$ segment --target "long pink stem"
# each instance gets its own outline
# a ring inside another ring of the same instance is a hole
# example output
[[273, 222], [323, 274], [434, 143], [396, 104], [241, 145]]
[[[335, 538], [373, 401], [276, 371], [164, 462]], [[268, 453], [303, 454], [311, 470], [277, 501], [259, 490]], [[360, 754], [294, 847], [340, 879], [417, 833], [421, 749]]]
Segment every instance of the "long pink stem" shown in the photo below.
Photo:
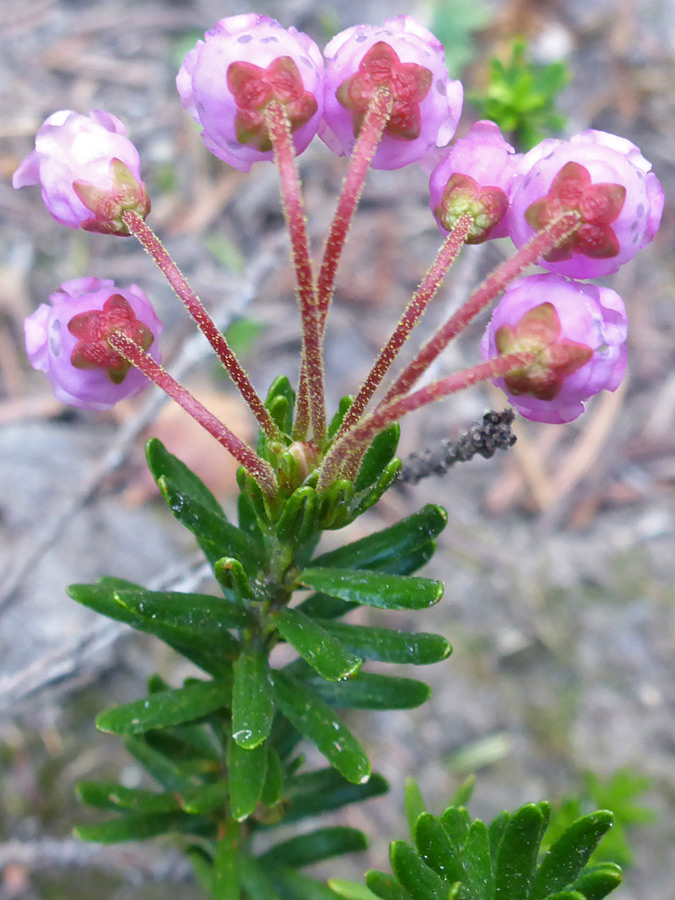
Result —
[[368, 445], [378, 433], [414, 410], [483, 381], [506, 375], [511, 371], [525, 367], [535, 360], [535, 353], [518, 353], [494, 358], [470, 368], [458, 372], [387, 404], [383, 404], [366, 417], [335, 443], [327, 455], [322, 466], [317, 489], [323, 490], [335, 480], [344, 461]]
[[277, 489], [276, 477], [271, 466], [257, 455], [247, 444], [240, 439], [203, 406], [199, 401], [174, 379], [146, 352], [130, 338], [119, 331], [114, 331], [108, 336], [108, 341], [112, 348], [136, 367], [178, 404], [230, 452], [233, 457], [257, 480], [261, 487], [267, 494], [274, 495]]
[[181, 272], [173, 261], [157, 236], [142, 218], [134, 211], [128, 211], [123, 214], [123, 218], [128, 227], [155, 262], [169, 282], [171, 286], [213, 348], [265, 433], [272, 438], [279, 438], [279, 430], [264, 405], [236, 356]]
[[383, 349], [351, 406], [338, 434], [338, 438], [358, 421], [371, 398], [408, 338], [411, 332], [423, 315], [429, 303], [435, 296], [446, 274], [455, 260], [465, 241], [473, 220], [471, 214], [463, 214], [446, 238], [434, 262], [407, 307], [397, 327]]
[[323, 330], [334, 288], [336, 273], [340, 257], [349, 232], [353, 216], [361, 196], [366, 176], [378, 145], [381, 139], [391, 114], [393, 103], [391, 92], [386, 88], [382, 88], [373, 97], [363, 121], [357, 141], [351, 154], [349, 168], [343, 183], [337, 207], [326, 244], [317, 287], [318, 303], [320, 311], [321, 325]]
[[474, 317], [490, 303], [510, 282], [521, 274], [527, 266], [536, 262], [540, 257], [574, 232], [580, 223], [580, 216], [574, 211], [561, 216], [535, 235], [510, 258], [498, 266], [470, 296], [466, 302], [423, 347], [386, 393], [382, 405], [390, 403], [393, 399], [405, 395], [453, 338], [463, 331]]
[[283, 210], [291, 241], [292, 254], [295, 267], [299, 306], [301, 314], [303, 335], [303, 360], [306, 372], [310, 416], [314, 440], [322, 442], [326, 433], [326, 418], [323, 361], [320, 334], [320, 320], [317, 306], [301, 190], [295, 157], [295, 150], [292, 140], [290, 123], [284, 105], [273, 99], [266, 108], [266, 122], [280, 176]]

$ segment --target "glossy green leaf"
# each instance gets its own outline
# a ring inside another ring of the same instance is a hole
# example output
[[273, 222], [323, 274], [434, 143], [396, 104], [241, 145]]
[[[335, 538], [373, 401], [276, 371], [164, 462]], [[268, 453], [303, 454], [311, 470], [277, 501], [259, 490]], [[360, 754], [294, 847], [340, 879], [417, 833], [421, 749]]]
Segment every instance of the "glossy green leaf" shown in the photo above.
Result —
[[323, 620], [337, 618], [342, 616], [359, 605], [358, 603], [346, 601], [339, 598], [320, 593], [313, 593], [295, 607], [299, 611], [310, 617]]
[[193, 786], [191, 779], [179, 763], [169, 758], [162, 752], [150, 746], [144, 738], [131, 737], [126, 739], [125, 744], [127, 750], [166, 791], [179, 791]]
[[291, 804], [284, 816], [284, 824], [340, 808], [349, 804], [362, 801], [387, 792], [388, 784], [382, 776], [374, 773], [365, 784], [354, 784], [347, 781], [333, 768], [299, 774], [289, 781], [286, 794]]
[[327, 437], [329, 441], [336, 435], [346, 415], [352, 404], [354, 398], [353, 395], [346, 395], [341, 397], [338, 405], [338, 409], [331, 419], [327, 432]]
[[215, 811], [224, 809], [226, 800], [229, 794], [229, 784], [225, 781], [219, 781], [211, 784], [200, 785], [182, 790], [178, 796], [181, 807], [184, 811], [190, 814], [202, 814], [206, 815]]
[[240, 492], [237, 499], [238, 509], [238, 525], [241, 531], [253, 540], [258, 546], [262, 547], [264, 543], [263, 536], [253, 503], [248, 495]]
[[274, 622], [281, 635], [321, 677], [330, 681], [340, 681], [351, 676], [359, 670], [363, 661], [343, 645], [340, 640], [302, 612], [295, 609], [285, 608], [274, 616]]
[[276, 534], [279, 541], [301, 545], [311, 538], [317, 530], [320, 507], [320, 501], [315, 489], [309, 486], [303, 486], [296, 489], [286, 502], [276, 525]]
[[570, 887], [583, 895], [588, 900], [601, 900], [614, 889], [620, 886], [622, 879], [621, 867], [613, 863], [605, 863], [585, 869]]
[[467, 839], [462, 852], [464, 874], [461, 879], [465, 889], [473, 900], [492, 900], [495, 888], [488, 832], [484, 823], [477, 819], [471, 825]]
[[364, 885], [359, 883], [347, 881], [340, 878], [330, 878], [327, 885], [336, 893], [347, 900], [378, 900], [377, 895]]
[[400, 883], [414, 900], [447, 900], [449, 884], [424, 863], [422, 859], [415, 850], [403, 841], [395, 841], [390, 848], [390, 854], [393, 869]]
[[391, 485], [396, 481], [399, 476], [402, 466], [401, 460], [395, 457], [389, 464], [375, 484], [360, 495], [357, 502], [353, 508], [352, 515], [350, 521], [357, 517], [377, 503], [382, 496]]
[[471, 822], [470, 816], [467, 810], [462, 807], [450, 807], [445, 810], [440, 818], [441, 823], [452, 843], [459, 848], [463, 845], [468, 835]]
[[385, 565], [408, 555], [428, 544], [445, 528], [448, 519], [446, 511], [438, 506], [430, 504], [390, 527], [321, 555], [313, 560], [313, 565], [321, 567], [346, 567], [354, 569], [383, 569]]
[[504, 831], [497, 854], [495, 872], [495, 900], [513, 900], [513, 897], [528, 897], [535, 873], [539, 848], [547, 822], [547, 815], [540, 804], [529, 803], [525, 805], [512, 815]]
[[240, 886], [238, 860], [239, 853], [238, 840], [238, 829], [233, 828], [231, 822], [227, 833], [219, 837], [214, 858], [213, 893], [213, 900], [240, 900]]
[[415, 826], [415, 843], [422, 858], [427, 865], [448, 882], [464, 881], [464, 871], [459, 847], [449, 836], [439, 820], [429, 813], [425, 812], [418, 817]]
[[421, 569], [434, 556], [436, 549], [436, 543], [431, 541], [408, 554], [382, 562], [378, 567], [379, 571], [386, 572], [396, 575], [409, 575]]
[[414, 840], [416, 822], [420, 815], [427, 811], [417, 780], [411, 777], [405, 778], [404, 791], [404, 807], [410, 833], [412, 839]]
[[331, 707], [344, 709], [351, 708], [380, 710], [391, 709], [408, 709], [418, 707], [430, 697], [430, 688], [425, 682], [399, 677], [393, 677], [367, 672], [360, 672], [346, 682], [332, 683], [315, 679], [302, 679]]
[[243, 566], [238, 560], [231, 557], [225, 557], [215, 562], [213, 569], [216, 579], [224, 590], [233, 594], [235, 599], [238, 604], [243, 604], [244, 601], [254, 599], [254, 594]]
[[488, 831], [490, 846], [490, 850], [493, 868], [496, 864], [497, 854], [505, 829], [511, 817], [509, 812], [504, 811], [493, 819], [488, 827]]
[[585, 866], [597, 845], [607, 831], [611, 828], [613, 821], [613, 814], [606, 810], [600, 810], [576, 820], [549, 849], [540, 866], [532, 887], [531, 900], [539, 900], [571, 884]]
[[225, 519], [224, 512], [212, 493], [195, 473], [181, 461], [167, 450], [159, 439], [153, 438], [146, 442], [146, 457], [149, 468], [156, 482], [163, 476], [172, 482], [181, 493], [192, 498], [205, 508], [218, 517]]
[[267, 658], [266, 654], [248, 649], [236, 661], [234, 669], [234, 680], [232, 700], [232, 732], [235, 742], [245, 749], [251, 750], [265, 741], [271, 730], [274, 714], [274, 706]]
[[83, 781], [77, 784], [76, 792], [82, 802], [97, 809], [122, 810], [129, 810], [146, 813], [167, 812], [177, 811], [181, 808], [176, 796], [172, 793], [157, 793], [148, 789], [136, 788], [129, 788], [113, 782], [103, 782]]
[[471, 799], [475, 786], [476, 778], [473, 774], [466, 777], [464, 781], [458, 787], [452, 799], [451, 806], [458, 806], [466, 807]]
[[410, 900], [410, 896], [399, 884], [393, 875], [374, 870], [369, 870], [365, 875], [365, 880], [368, 887], [371, 890], [382, 900]]
[[439, 635], [428, 633], [418, 633], [333, 622], [322, 622], [322, 627], [364, 660], [374, 660], [391, 663], [425, 665], [440, 661], [448, 657], [452, 651], [452, 647], [446, 639]]
[[267, 754], [267, 761], [266, 776], [261, 797], [262, 803], [267, 807], [273, 807], [277, 805], [282, 797], [283, 789], [283, 771], [281, 761], [277, 750], [273, 747], [271, 741], [265, 745]]
[[108, 822], [91, 825], [79, 825], [74, 830], [75, 836], [81, 840], [107, 844], [139, 840], [143, 840], [173, 831], [192, 831], [195, 827], [196, 819], [181, 812], [171, 813], [130, 813], [121, 817]]
[[238, 861], [239, 867], [240, 880], [244, 889], [247, 900], [281, 900], [264, 866], [255, 859], [240, 852]]
[[441, 598], [443, 591], [443, 583], [417, 577], [399, 576], [365, 570], [348, 570], [336, 568], [317, 568], [306, 568], [298, 577], [298, 582], [303, 585], [344, 600], [382, 609], [422, 609], [434, 605]]
[[156, 693], [144, 700], [140, 700], [104, 711], [97, 717], [96, 726], [100, 731], [118, 734], [137, 734], [156, 729], [193, 721], [230, 704], [232, 687], [231, 682], [226, 681], [189, 684], [182, 688]]
[[378, 481], [395, 455], [400, 437], [400, 427], [399, 423], [394, 423], [376, 436], [365, 454], [355, 481], [355, 488], [358, 493], [370, 487]]
[[259, 858], [272, 866], [287, 866], [299, 868], [337, 856], [365, 850], [368, 845], [366, 837], [360, 830], [342, 826], [318, 829], [309, 833], [296, 836], [274, 845]]
[[359, 784], [367, 781], [370, 775], [370, 766], [367, 756], [349, 730], [335, 715], [333, 711], [315, 692], [279, 671], [275, 671], [273, 681], [276, 702], [282, 712], [289, 720], [299, 733], [315, 744], [333, 766], [350, 782]]
[[227, 646], [232, 639], [229, 629], [245, 627], [249, 622], [249, 616], [242, 607], [222, 597], [195, 593], [118, 590], [114, 594], [115, 602], [144, 620], [147, 632], [156, 627], [162, 633], [157, 636], [171, 635], [177, 640], [189, 641], [209, 646], [224, 642]]
[[325, 530], [343, 528], [353, 517], [351, 509], [354, 496], [354, 484], [350, 480], [340, 479], [329, 486], [322, 496], [318, 520], [319, 527]]
[[233, 817], [239, 822], [243, 821], [252, 814], [261, 798], [266, 775], [267, 763], [267, 752], [263, 744], [253, 749], [244, 749], [232, 740], [229, 745], [228, 754], [228, 761], [230, 773], [230, 801]]
[[572, 890], [565, 890], [548, 896], [547, 900], [586, 900], [583, 894]]

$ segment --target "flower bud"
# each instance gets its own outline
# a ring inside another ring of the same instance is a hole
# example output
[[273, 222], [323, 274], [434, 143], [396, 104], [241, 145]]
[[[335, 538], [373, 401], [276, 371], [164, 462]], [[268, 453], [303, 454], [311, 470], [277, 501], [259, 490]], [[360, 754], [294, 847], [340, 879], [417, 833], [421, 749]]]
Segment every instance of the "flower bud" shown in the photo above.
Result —
[[460, 81], [449, 81], [443, 45], [434, 35], [408, 15], [386, 19], [382, 26], [359, 25], [349, 28], [335, 36], [325, 48], [326, 70], [324, 85], [324, 120], [318, 134], [331, 150], [339, 155], [348, 155], [352, 152], [370, 101], [379, 89], [389, 89], [393, 99], [393, 110], [371, 165], [377, 169], [395, 169], [422, 160], [426, 155], [449, 142], [455, 132], [462, 108], [463, 90]]
[[112, 281], [93, 278], [80, 278], [65, 283], [50, 297], [51, 305], [42, 304], [24, 323], [27, 353], [32, 366], [46, 374], [57, 398], [62, 402], [79, 408], [100, 410], [109, 409], [119, 401], [137, 393], [148, 384], [146, 377], [112, 349], [107, 339], [112, 330], [119, 330], [136, 342], [156, 360], [160, 359], [157, 338], [163, 329], [145, 293], [135, 285], [119, 290]]
[[273, 152], [265, 121], [265, 108], [272, 99], [282, 103], [290, 121], [293, 141], [297, 155], [306, 148], [314, 136], [321, 120], [323, 104], [322, 88], [323, 60], [317, 45], [305, 34], [292, 27], [287, 30], [268, 16], [243, 14], [221, 19], [185, 57], [178, 74], [176, 82], [182, 105], [202, 128], [202, 140], [211, 153], [241, 171], [248, 172], [254, 162], [273, 159]]
[[583, 402], [602, 390], [615, 391], [622, 379], [626, 364], [627, 319], [622, 299], [611, 289], [573, 281], [556, 275], [540, 274], [519, 279], [510, 284], [494, 311], [481, 343], [482, 357], [488, 359], [513, 353], [536, 353], [534, 363], [493, 382], [506, 392], [511, 403], [524, 417], [533, 421], [561, 424], [576, 419], [584, 410]]
[[576, 211], [580, 217], [580, 225], [573, 235], [544, 256], [540, 264], [551, 271], [579, 278], [594, 278], [613, 273], [653, 239], [659, 226], [664, 203], [663, 190], [649, 163], [631, 141], [605, 132], [589, 130], [575, 136], [569, 141], [546, 139], [523, 156], [519, 166], [520, 172], [513, 189], [508, 219], [509, 235], [519, 248], [536, 232], [565, 212]]
[[495, 123], [485, 120], [474, 124], [465, 138], [459, 140], [454, 144], [445, 158], [433, 170], [430, 180], [430, 205], [440, 229], [448, 233], [463, 213], [470, 213], [474, 220], [467, 240], [469, 244], [480, 243], [488, 239], [506, 236], [506, 215], [511, 187], [517, 171], [513, 147], [507, 143]]
[[136, 148], [126, 137], [126, 129], [121, 121], [107, 112], [96, 110], [86, 117], [69, 110], [61, 110], [48, 117], [36, 135], [35, 150], [28, 154], [14, 174], [12, 182], [15, 189], [40, 183], [45, 204], [52, 217], [67, 227], [102, 233], [128, 235], [129, 231], [121, 217], [126, 210], [133, 210], [145, 219], [150, 209], [150, 202], [140, 175], [140, 160]]

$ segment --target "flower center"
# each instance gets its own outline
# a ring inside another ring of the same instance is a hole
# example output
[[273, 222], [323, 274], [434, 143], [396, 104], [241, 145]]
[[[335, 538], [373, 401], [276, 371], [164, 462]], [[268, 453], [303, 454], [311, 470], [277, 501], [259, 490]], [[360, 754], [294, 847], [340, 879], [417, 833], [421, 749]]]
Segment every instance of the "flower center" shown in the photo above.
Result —
[[421, 129], [420, 103], [426, 96], [431, 86], [433, 76], [430, 70], [415, 63], [402, 63], [397, 54], [389, 44], [381, 41], [373, 45], [364, 56], [356, 73], [349, 77], [339, 86], [336, 95], [341, 105], [352, 112], [354, 125], [354, 135], [358, 135], [370, 102], [379, 89], [388, 88], [393, 98], [393, 109], [384, 133], [398, 140], [414, 140], [419, 137]]
[[305, 90], [298, 67], [291, 57], [278, 57], [265, 69], [248, 62], [240, 61], [230, 64], [227, 71], [227, 85], [233, 96], [238, 109], [235, 120], [238, 143], [254, 145], [260, 152], [268, 152], [272, 147], [265, 121], [265, 108], [273, 99], [284, 105], [293, 132], [308, 122], [318, 109], [317, 101], [311, 92]]
[[466, 242], [470, 244], [480, 243], [487, 239], [490, 231], [503, 217], [508, 207], [508, 200], [504, 191], [500, 188], [491, 186], [481, 187], [472, 177], [455, 172], [448, 181], [441, 200], [434, 210], [434, 215], [445, 230], [450, 231], [464, 213], [469, 213], [473, 219]]
[[114, 350], [108, 342], [108, 336], [114, 331], [120, 331], [135, 342], [144, 350], [148, 350], [155, 338], [149, 328], [138, 319], [129, 303], [122, 295], [114, 294], [109, 297], [104, 304], [102, 310], [94, 310], [76, 315], [68, 323], [68, 329], [78, 340], [71, 354], [71, 364], [78, 369], [101, 369], [112, 383], [118, 385], [124, 381], [131, 364]]
[[540, 230], [567, 211], [577, 211], [581, 217], [581, 223], [573, 234], [543, 256], [548, 262], [555, 262], [570, 259], [575, 252], [594, 259], [615, 257], [619, 252], [620, 244], [610, 224], [618, 218], [625, 202], [626, 190], [622, 185], [610, 183], [593, 184], [588, 170], [577, 162], [569, 162], [558, 173], [552, 183], [547, 195], [529, 206], [525, 213], [526, 220], [531, 227]]
[[562, 329], [557, 311], [551, 303], [545, 302], [525, 313], [516, 326], [504, 325], [497, 330], [495, 338], [499, 356], [525, 352], [536, 354], [536, 360], [526, 367], [509, 374], [504, 379], [509, 392], [516, 396], [528, 394], [540, 400], [553, 400], [562, 388], [564, 379], [589, 362], [593, 355], [593, 350], [588, 346], [560, 336]]

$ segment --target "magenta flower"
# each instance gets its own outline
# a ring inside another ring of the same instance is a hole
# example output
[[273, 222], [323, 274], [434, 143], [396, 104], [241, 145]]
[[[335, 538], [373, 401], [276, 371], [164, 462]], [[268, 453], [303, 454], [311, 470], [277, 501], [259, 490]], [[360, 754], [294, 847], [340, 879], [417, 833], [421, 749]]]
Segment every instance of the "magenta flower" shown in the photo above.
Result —
[[359, 25], [349, 28], [335, 36], [325, 48], [326, 70], [324, 85], [324, 118], [318, 134], [331, 150], [340, 155], [349, 155], [352, 151], [370, 101], [380, 87], [388, 87], [394, 99], [393, 111], [373, 161], [375, 169], [395, 169], [418, 161], [437, 148], [448, 144], [456, 129], [462, 109], [463, 89], [460, 81], [449, 81], [443, 46], [435, 36], [409, 16], [402, 15], [385, 20], [382, 26]]
[[157, 362], [160, 358], [157, 338], [163, 329], [145, 293], [134, 284], [127, 289], [118, 289], [113, 281], [94, 278], [80, 278], [65, 283], [50, 297], [51, 305], [42, 304], [24, 323], [27, 353], [32, 366], [46, 374], [57, 398], [63, 403], [83, 409], [107, 410], [119, 401], [137, 393], [148, 384], [146, 377], [115, 352], [108, 343], [107, 336], [113, 330], [121, 331], [150, 353]]
[[469, 212], [474, 218], [466, 243], [475, 244], [492, 238], [503, 237], [507, 235], [505, 214], [507, 210], [512, 184], [517, 172], [514, 148], [506, 142], [495, 123], [484, 120], [475, 123], [465, 138], [458, 140], [452, 147], [447, 155], [433, 170], [430, 180], [430, 206], [441, 231], [449, 232], [463, 213]]
[[286, 31], [275, 19], [255, 14], [243, 14], [221, 19], [185, 57], [176, 79], [182, 105], [202, 128], [202, 139], [208, 150], [240, 171], [248, 172], [254, 162], [274, 159], [265, 121], [265, 108], [273, 98], [283, 104], [290, 120], [294, 145], [298, 155], [306, 148], [314, 136], [321, 120], [323, 104], [323, 59], [317, 45], [305, 34], [292, 27]]
[[37, 184], [41, 184], [43, 200], [50, 214], [61, 224], [94, 232], [127, 235], [128, 230], [121, 217], [124, 211], [133, 210], [145, 219], [150, 209], [150, 202], [140, 175], [140, 160], [136, 148], [126, 137], [126, 130], [122, 122], [114, 116], [102, 110], [93, 110], [87, 118], [69, 110], [61, 110], [49, 116], [36, 134], [35, 150], [28, 154], [13, 175], [12, 184], [16, 188]]
[[583, 402], [602, 390], [615, 391], [622, 379], [626, 364], [627, 320], [624, 305], [618, 294], [611, 289], [573, 281], [556, 275], [540, 274], [519, 279], [509, 285], [494, 312], [482, 340], [481, 351], [484, 359], [521, 352], [537, 353], [536, 361], [527, 367], [493, 382], [506, 392], [510, 401], [524, 417], [533, 421], [561, 424], [576, 419], [584, 410]]
[[508, 229], [513, 242], [520, 247], [537, 231], [565, 212], [574, 210], [580, 214], [581, 225], [569, 239], [544, 256], [540, 264], [551, 271], [579, 278], [594, 278], [615, 272], [654, 238], [659, 226], [664, 203], [662, 186], [637, 147], [626, 139], [602, 131], [587, 130], [566, 141], [547, 139], [528, 152], [520, 161], [520, 173], [514, 186], [508, 218]]

